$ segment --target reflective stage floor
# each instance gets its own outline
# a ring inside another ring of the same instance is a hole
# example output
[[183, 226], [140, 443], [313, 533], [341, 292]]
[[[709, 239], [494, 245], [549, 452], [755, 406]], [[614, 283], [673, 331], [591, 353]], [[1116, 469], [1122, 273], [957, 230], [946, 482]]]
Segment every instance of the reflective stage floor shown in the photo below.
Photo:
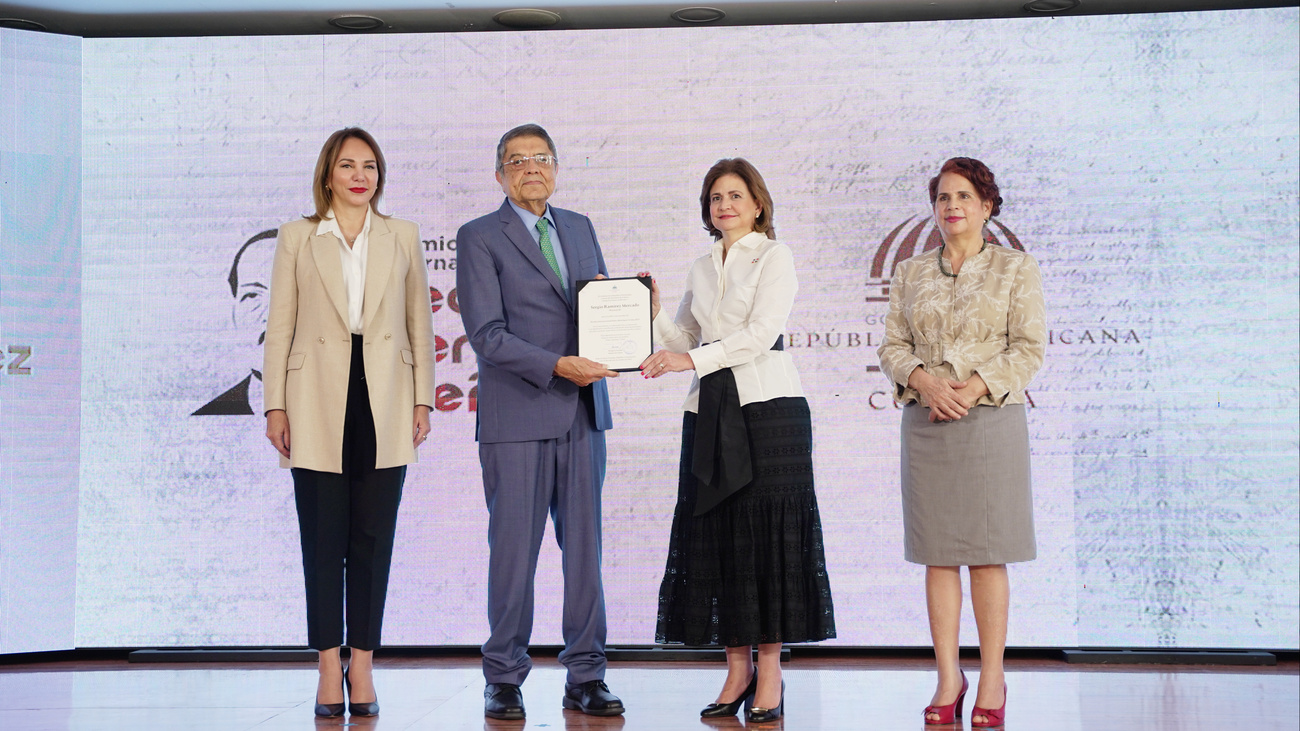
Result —
[[[332, 727], [493, 731], [618, 729], [662, 731], [745, 728], [743, 719], [703, 722], [697, 712], [714, 697], [726, 671], [721, 663], [611, 662], [607, 677], [608, 686], [625, 701], [627, 715], [605, 720], [561, 709], [564, 672], [553, 657], [540, 659], [524, 687], [528, 719], [521, 722], [492, 721], [482, 717], [482, 679], [477, 658], [378, 658], [375, 666], [382, 713], [377, 719], [317, 721], [312, 714], [315, 664], [291, 663], [132, 664], [122, 660], [63, 661], [0, 666], [0, 729], [30, 731], [49, 729], [299, 729]], [[1093, 729], [1108, 731], [1257, 731], [1300, 728], [1300, 674], [1294, 661], [1271, 667], [1153, 666], [1079, 666], [1054, 660], [1008, 660], [1007, 729], [1018, 731]], [[928, 661], [910, 658], [796, 658], [784, 664], [787, 689], [784, 723], [753, 725], [749, 728], [823, 731], [968, 728], [978, 662], [962, 660], [972, 684], [963, 726], [925, 727], [921, 713], [934, 688]]]

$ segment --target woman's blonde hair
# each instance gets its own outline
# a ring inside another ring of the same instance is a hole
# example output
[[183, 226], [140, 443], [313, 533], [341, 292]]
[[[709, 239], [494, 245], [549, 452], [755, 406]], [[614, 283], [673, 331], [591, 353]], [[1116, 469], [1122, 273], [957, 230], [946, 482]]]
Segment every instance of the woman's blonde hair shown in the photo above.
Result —
[[357, 139], [370, 146], [375, 156], [377, 172], [377, 180], [374, 194], [370, 202], [371, 210], [377, 215], [384, 216], [377, 209], [384, 190], [386, 178], [386, 163], [382, 152], [372, 135], [358, 127], [348, 127], [332, 133], [322, 147], [316, 164], [313, 185], [313, 193], [315, 214], [304, 217], [309, 220], [318, 221], [325, 217], [331, 209], [333, 193], [328, 186], [330, 174], [344, 144], [349, 139]]

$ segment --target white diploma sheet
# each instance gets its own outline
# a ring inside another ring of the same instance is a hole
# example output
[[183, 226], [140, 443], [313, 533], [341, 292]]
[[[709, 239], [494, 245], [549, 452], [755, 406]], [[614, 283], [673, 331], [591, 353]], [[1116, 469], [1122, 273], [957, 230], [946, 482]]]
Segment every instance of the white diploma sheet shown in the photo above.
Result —
[[634, 371], [652, 353], [651, 280], [647, 277], [627, 277], [579, 281], [576, 285], [576, 300], [578, 339], [578, 355], [604, 365], [613, 371]]

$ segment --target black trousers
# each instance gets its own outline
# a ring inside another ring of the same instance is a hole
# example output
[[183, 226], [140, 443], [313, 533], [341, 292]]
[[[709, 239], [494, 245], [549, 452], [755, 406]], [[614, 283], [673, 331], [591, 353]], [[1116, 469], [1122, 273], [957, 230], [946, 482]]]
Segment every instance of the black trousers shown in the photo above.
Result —
[[398, 509], [407, 467], [403, 466], [375, 470], [376, 436], [365, 379], [361, 335], [353, 335], [344, 432], [341, 474], [297, 468], [292, 469], [303, 556], [309, 647], [318, 651], [344, 645], [344, 617], [346, 608], [346, 644], [359, 650], [374, 650], [379, 646]]

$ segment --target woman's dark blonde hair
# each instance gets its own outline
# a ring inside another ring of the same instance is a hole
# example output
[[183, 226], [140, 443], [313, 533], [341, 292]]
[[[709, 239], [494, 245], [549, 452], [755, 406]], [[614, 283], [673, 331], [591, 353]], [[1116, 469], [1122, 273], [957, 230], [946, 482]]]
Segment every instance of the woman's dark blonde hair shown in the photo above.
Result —
[[386, 163], [381, 150], [374, 138], [366, 131], [358, 127], [349, 127], [334, 132], [325, 142], [320, 152], [316, 165], [313, 186], [315, 214], [305, 217], [309, 220], [318, 221], [325, 217], [331, 209], [333, 193], [328, 187], [330, 174], [337, 160], [343, 145], [348, 139], [357, 139], [370, 146], [375, 156], [377, 172], [377, 180], [374, 195], [370, 202], [371, 210], [377, 215], [384, 216], [377, 209], [384, 190], [386, 179]]
[[760, 210], [754, 226], [756, 232], [765, 234], [769, 238], [775, 239], [774, 216], [774, 205], [770, 194], [761, 175], [753, 165], [743, 158], [732, 158], [718, 160], [709, 170], [705, 177], [700, 197], [704, 228], [716, 239], [722, 239], [722, 233], [713, 225], [710, 209], [710, 193], [713, 186], [720, 177], [730, 174], [736, 175], [744, 181], [752, 197], [758, 202]]

